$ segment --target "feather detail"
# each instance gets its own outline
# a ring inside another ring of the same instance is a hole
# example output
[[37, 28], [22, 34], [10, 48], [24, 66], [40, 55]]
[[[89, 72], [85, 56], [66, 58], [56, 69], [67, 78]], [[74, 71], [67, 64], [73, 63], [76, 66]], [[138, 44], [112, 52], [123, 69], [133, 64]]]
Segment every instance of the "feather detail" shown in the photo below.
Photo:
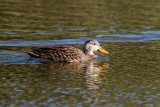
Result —
[[56, 45], [58, 46], [47, 47], [39, 48], [32, 50], [34, 51], [26, 52], [27, 53], [32, 57], [39, 58], [48, 59], [53, 61], [64, 62], [79, 62], [83, 59], [84, 53], [80, 50], [76, 48], [69, 46], [62, 46]]

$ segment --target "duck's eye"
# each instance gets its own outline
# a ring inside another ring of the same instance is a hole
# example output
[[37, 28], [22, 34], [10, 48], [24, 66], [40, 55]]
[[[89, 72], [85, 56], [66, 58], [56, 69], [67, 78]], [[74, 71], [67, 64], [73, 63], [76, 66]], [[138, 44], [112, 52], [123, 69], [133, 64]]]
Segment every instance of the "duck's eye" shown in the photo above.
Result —
[[93, 44], [96, 45], [96, 43]]

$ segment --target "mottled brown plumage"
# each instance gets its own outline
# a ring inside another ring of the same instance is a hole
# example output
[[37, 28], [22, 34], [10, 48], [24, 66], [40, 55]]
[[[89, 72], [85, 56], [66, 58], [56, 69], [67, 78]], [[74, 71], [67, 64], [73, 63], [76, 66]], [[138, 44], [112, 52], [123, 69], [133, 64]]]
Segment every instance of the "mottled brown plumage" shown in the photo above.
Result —
[[97, 57], [93, 52], [101, 49], [101, 48], [98, 42], [94, 40], [88, 40], [90, 41], [86, 41], [84, 45], [84, 52], [83, 52], [79, 49], [71, 46], [59, 45], [52, 46], [48, 47], [44, 47], [35, 49], [33, 51], [27, 52], [31, 57], [46, 59], [53, 60], [51, 61], [64, 62], [82, 62], [86, 61], [91, 60]]

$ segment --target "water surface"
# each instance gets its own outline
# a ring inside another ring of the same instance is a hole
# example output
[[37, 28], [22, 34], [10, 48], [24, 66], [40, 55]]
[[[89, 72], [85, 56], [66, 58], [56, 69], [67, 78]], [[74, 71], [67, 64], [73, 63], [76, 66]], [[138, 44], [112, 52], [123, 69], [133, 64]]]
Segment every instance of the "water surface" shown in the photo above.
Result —
[[[116, 107], [133, 107], [137, 106], [142, 107], [160, 107], [160, 73], [159, 69], [160, 57], [160, 32], [159, 28], [160, 22], [159, 8], [160, 2], [157, 0], [148, 1], [150, 0], [100, 0], [85, 1], [63, 0], [26, 0], [0, 0], [0, 82], [0, 106], [16, 107], [20, 106], [24, 107], [33, 106], [42, 106], [53, 107], [62, 106], [66, 107], [71, 106], [75, 106], [79, 107], [84, 106], [91, 106], [95, 107], [99, 106]], [[82, 49], [83, 43], [89, 39], [93, 39], [97, 40], [101, 43], [102, 47], [109, 51], [110, 55], [106, 56], [102, 54], [98, 53], [99, 57], [97, 60], [80, 64], [75, 63], [71, 64], [56, 63], [39, 59], [30, 58], [25, 52], [26, 51], [39, 46], [62, 45], [70, 45]]]

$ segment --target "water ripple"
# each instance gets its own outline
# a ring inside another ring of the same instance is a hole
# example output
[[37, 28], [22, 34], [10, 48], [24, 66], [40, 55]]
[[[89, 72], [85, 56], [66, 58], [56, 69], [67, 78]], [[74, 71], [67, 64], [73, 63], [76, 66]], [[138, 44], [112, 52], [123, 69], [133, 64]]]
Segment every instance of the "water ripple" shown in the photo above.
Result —
[[[143, 42], [147, 41], [156, 40], [160, 39], [160, 36], [158, 35], [151, 36], [149, 35], [134, 35], [120, 34], [116, 34], [114, 35], [97, 35], [97, 37], [95, 38], [88, 38], [72, 39], [68, 39], [52, 40], [36, 41], [22, 41], [14, 40], [0, 41], [0, 46], [16, 46], [20, 47], [29, 46], [44, 46], [49, 45], [64, 44], [83, 44], [84, 42], [85, 41], [90, 39], [94, 39], [100, 42]], [[106, 37], [107, 38], [102, 38], [102, 37]]]
[[42, 63], [40, 59], [29, 59], [28, 55], [24, 54], [26, 53], [20, 52], [9, 52], [5, 51], [7, 52], [0, 52], [0, 63], [7, 63], [22, 64], [41, 64]]

